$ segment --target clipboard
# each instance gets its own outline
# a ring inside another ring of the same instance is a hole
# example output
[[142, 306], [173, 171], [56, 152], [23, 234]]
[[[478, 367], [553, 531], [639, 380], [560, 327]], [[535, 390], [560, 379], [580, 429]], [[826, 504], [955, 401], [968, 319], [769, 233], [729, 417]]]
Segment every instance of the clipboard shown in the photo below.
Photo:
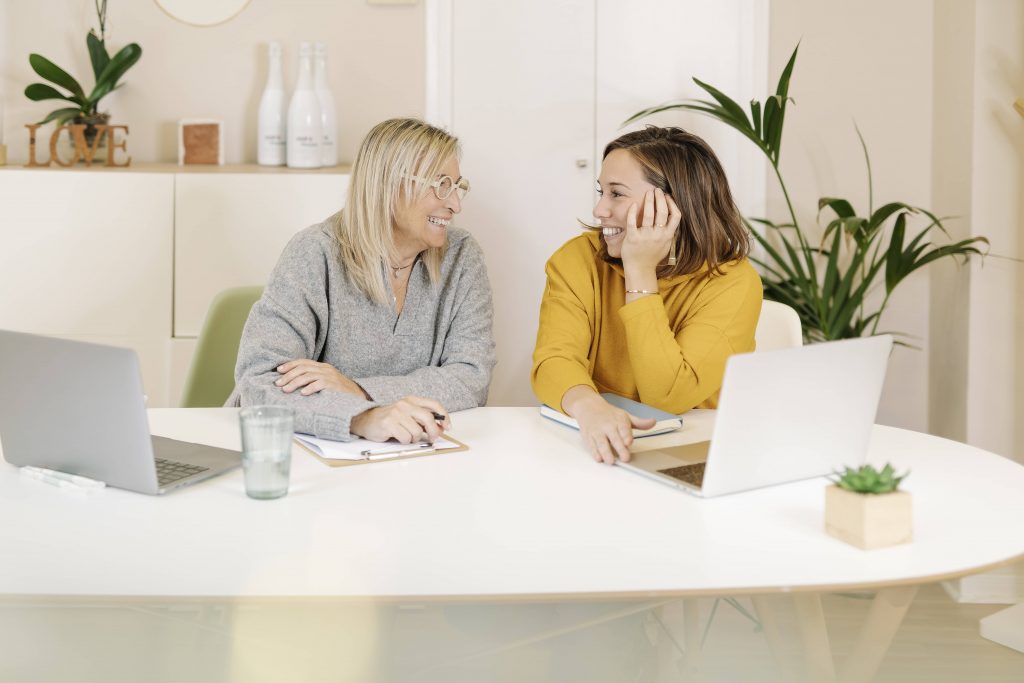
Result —
[[[447, 447], [441, 450], [425, 449], [425, 453], [412, 452], [376, 459], [367, 458], [353, 459], [346, 459], [325, 457], [297, 435], [293, 439], [301, 448], [325, 465], [332, 468], [378, 463], [392, 462], [402, 460], [461, 452], [469, 450], [468, 446], [446, 434], [442, 434], [442, 439], [456, 445], [452, 447]], [[374, 443], [375, 448], [387, 448], [392, 445], [395, 449], [413, 450], [416, 444], [380, 443]]]

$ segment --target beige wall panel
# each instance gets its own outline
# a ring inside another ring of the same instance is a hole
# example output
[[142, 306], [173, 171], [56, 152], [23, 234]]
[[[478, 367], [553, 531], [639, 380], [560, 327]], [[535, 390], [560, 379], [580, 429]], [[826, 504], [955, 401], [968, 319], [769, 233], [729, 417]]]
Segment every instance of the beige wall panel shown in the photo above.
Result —
[[0, 173], [0, 327], [50, 335], [83, 335], [112, 338], [137, 335], [170, 337], [173, 176], [162, 174], [4, 169]]
[[174, 337], [194, 337], [198, 334], [212, 298], [220, 291], [230, 287], [265, 283], [284, 246], [296, 232], [331, 215], [343, 206], [348, 183], [348, 174], [323, 172], [314, 174], [270, 174], [194, 173], [178, 175], [174, 195], [176, 232], [175, 247]]

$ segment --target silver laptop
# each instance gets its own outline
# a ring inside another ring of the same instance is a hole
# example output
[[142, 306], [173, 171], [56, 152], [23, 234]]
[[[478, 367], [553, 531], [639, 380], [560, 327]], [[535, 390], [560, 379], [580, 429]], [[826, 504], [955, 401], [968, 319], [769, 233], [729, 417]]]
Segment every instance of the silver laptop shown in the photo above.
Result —
[[711, 497], [829, 474], [845, 466], [858, 466], [864, 463], [893, 341], [888, 335], [816, 344], [796, 348], [735, 355], [728, 359], [711, 441], [633, 453], [630, 463], [616, 463], [623, 468], [700, 496]]
[[16, 466], [31, 465], [86, 476], [116, 487], [149, 494], [160, 494], [213, 476], [241, 464], [239, 452], [149, 435], [143, 390], [136, 353], [129, 349], [0, 330], [0, 444], [5, 461]]

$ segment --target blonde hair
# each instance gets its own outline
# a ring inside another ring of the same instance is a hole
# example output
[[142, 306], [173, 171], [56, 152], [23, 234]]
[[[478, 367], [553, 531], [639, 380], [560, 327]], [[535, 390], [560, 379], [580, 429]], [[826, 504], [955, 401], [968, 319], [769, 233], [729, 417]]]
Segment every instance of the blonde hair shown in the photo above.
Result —
[[[385, 280], [386, 268], [399, 260], [394, 241], [393, 229], [397, 202], [415, 202], [433, 190], [428, 184], [413, 182], [412, 177], [433, 178], [440, 174], [445, 162], [461, 153], [457, 138], [442, 130], [417, 119], [389, 119], [375, 126], [363, 140], [352, 167], [346, 205], [334, 218], [334, 232], [340, 244], [342, 262], [350, 280], [374, 302], [385, 305], [390, 303]], [[422, 257], [432, 283], [436, 286], [440, 277], [440, 267], [446, 248], [428, 248]]]

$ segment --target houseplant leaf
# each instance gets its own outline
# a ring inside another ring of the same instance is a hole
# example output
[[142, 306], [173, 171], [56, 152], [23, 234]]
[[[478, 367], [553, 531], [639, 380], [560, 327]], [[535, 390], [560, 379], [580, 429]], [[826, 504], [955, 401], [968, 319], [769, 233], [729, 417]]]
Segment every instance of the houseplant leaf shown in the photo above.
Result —
[[75, 98], [60, 92], [54, 88], [45, 84], [35, 83], [26, 87], [24, 93], [27, 98], [34, 101], [41, 101], [51, 99], [60, 99], [78, 104]]
[[94, 77], [98, 81], [105, 68], [110, 61], [110, 57], [106, 49], [105, 44], [100, 38], [96, 36], [95, 32], [91, 30], [87, 35], [86, 40]]
[[138, 61], [142, 53], [142, 49], [137, 44], [133, 43], [124, 47], [113, 56], [101, 74], [89, 99], [96, 103], [117, 86], [117, 82], [126, 71]]
[[68, 90], [76, 97], [76, 101], [82, 102], [85, 106], [86, 97], [81, 86], [75, 79], [62, 69], [44, 57], [33, 52], [29, 57], [29, 61], [32, 68], [39, 76]]
[[52, 112], [39, 122], [40, 125], [47, 123], [53, 120], [57, 120], [58, 126], [63, 125], [66, 121], [74, 118], [82, 113], [80, 108], [74, 107], [76, 108], [69, 108], [59, 109]]

